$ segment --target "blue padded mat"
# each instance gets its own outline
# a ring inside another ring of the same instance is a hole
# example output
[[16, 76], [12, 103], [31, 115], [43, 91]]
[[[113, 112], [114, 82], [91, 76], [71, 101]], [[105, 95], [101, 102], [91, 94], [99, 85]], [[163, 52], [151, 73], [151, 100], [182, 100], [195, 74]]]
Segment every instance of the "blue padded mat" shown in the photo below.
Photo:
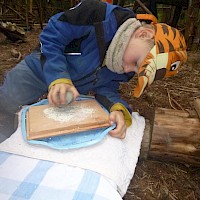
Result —
[[[93, 130], [64, 135], [34, 140], [27, 140], [26, 137], [27, 133], [26, 132], [26, 113], [29, 109], [31, 106], [35, 106], [48, 104], [48, 100], [44, 99], [39, 102], [36, 103], [26, 107], [27, 108], [22, 109], [22, 132], [24, 140], [31, 144], [48, 146], [48, 147], [61, 150], [68, 149], [80, 148], [88, 146], [95, 144], [99, 142], [107, 135], [110, 130], [114, 129], [116, 125], [115, 124], [109, 127], [101, 128]], [[84, 97], [79, 97], [78, 100], [82, 100], [91, 99], [90, 97], [82, 96]], [[102, 108], [108, 113], [108, 112], [103, 106]]]

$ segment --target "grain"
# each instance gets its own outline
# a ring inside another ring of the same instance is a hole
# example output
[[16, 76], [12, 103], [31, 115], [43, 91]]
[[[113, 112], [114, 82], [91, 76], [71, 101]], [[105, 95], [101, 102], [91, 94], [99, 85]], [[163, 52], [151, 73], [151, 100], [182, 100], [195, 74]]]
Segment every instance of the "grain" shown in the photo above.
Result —
[[68, 106], [60, 107], [50, 107], [43, 110], [44, 116], [50, 119], [52, 119], [61, 123], [76, 121], [77, 122], [83, 121], [89, 116], [93, 116], [97, 110], [93, 108], [88, 107], [88, 108], [83, 107], [80, 105], [66, 105]]

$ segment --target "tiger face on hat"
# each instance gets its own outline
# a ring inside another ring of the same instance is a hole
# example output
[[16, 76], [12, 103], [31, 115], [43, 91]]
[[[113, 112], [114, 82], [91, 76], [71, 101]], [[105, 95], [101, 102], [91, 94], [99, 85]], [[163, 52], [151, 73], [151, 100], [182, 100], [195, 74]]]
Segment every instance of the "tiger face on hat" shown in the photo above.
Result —
[[155, 38], [154, 36], [155, 44], [154, 46], [142, 62], [139, 67], [138, 79], [138, 83], [134, 91], [134, 96], [139, 97], [142, 93], [144, 91], [145, 87], [151, 85], [153, 81], [171, 76], [177, 74], [180, 66], [187, 61], [186, 44], [184, 38], [180, 31], [166, 24], [162, 23], [153, 24], [155, 31]]

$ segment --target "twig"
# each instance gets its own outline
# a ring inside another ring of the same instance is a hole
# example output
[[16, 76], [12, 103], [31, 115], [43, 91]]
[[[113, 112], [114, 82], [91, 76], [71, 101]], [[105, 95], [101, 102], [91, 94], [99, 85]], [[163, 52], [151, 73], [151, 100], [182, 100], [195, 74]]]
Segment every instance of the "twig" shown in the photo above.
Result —
[[167, 87], [167, 92], [170, 105], [173, 109], [177, 110], [172, 104], [169, 92], [168, 88]]
[[169, 197], [173, 200], [177, 200], [178, 198], [174, 195], [176, 194], [174, 194], [168, 189], [167, 184], [164, 178], [163, 177], [162, 175], [161, 178], [161, 179], [164, 185], [162, 188], [163, 190], [168, 196]]
[[169, 190], [165, 185], [163, 188], [163, 189], [166, 194], [173, 200], [177, 200], [178, 198], [171, 192]]
[[166, 163], [165, 165], [170, 169], [173, 167], [173, 168], [178, 176], [177, 170], [178, 171], [182, 173], [187, 174], [188, 172], [179, 168], [180, 167], [176, 167], [176, 165], [170, 165]]
[[171, 97], [171, 99], [180, 109], [181, 107], [181, 110], [185, 111], [183, 107], [174, 99]]
[[188, 196], [187, 194], [186, 199], [190, 199], [188, 198], [192, 197], [192, 199], [196, 199], [195, 196], [194, 191], [192, 191]]
[[19, 55], [17, 59], [17, 61], [20, 61], [22, 57], [22, 55], [20, 51], [19, 53], [18, 51]]
[[[192, 181], [188, 178], [187, 174], [188, 172], [176, 167], [175, 165], [172, 165], [176, 172], [177, 170], [181, 172], [182, 173], [178, 175], [182, 177], [186, 180], [184, 181], [187, 182], [191, 187], [191, 188], [195, 189], [192, 191], [194, 192], [198, 195], [200, 196], [199, 187]], [[171, 168], [171, 166], [168, 167]]]
[[22, 13], [20, 13], [8, 5], [6, 7], [13, 11], [14, 12], [23, 20], [25, 20], [25, 18], [20, 14]]
[[139, 0], [136, 0], [136, 2], [140, 5], [143, 10], [149, 14], [152, 14], [152, 12], [143, 4], [144, 3]]
[[195, 191], [195, 192], [199, 197], [200, 195], [200, 193], [198, 185], [197, 185], [192, 181], [187, 177], [189, 176], [185, 176], [183, 173], [182, 177], [187, 181], [190, 186], [191, 184], [191, 186]]
[[129, 193], [132, 198], [133, 196], [133, 199], [137, 200], [135, 199], [141, 200], [141, 198], [137, 196], [133, 193], [129, 191], [126, 192]]
[[[178, 86], [180, 87], [175, 87], [174, 90], [177, 90], [175, 89], [187, 92], [194, 92], [195, 93], [200, 91], [199, 89], [195, 87], [193, 89], [191, 85], [191, 87], [183, 86]], [[172, 83], [169, 83], [165, 84], [165, 87], [176, 86], [176, 84]]]
[[187, 92], [193, 92], [194, 93], [199, 92], [198, 88], [191, 88], [193, 89], [187, 88], [176, 88], [176, 89]]

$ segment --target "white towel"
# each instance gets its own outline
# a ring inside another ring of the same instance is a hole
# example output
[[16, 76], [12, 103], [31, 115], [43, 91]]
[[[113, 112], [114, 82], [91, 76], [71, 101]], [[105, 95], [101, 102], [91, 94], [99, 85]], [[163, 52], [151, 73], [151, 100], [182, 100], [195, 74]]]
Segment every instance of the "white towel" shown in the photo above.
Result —
[[51, 149], [47, 147], [43, 146], [29, 144], [23, 139], [21, 131], [21, 123], [19, 123], [19, 127], [13, 135], [2, 143], [0, 145], [0, 151], [3, 151], [16, 154], [39, 159], [46, 160], [69, 165], [86, 169], [92, 170], [101, 174], [109, 178], [117, 184], [119, 193], [123, 196], [126, 192], [134, 173], [140, 151], [140, 148], [145, 126], [145, 119], [137, 113], [132, 113], [133, 122], [131, 126], [128, 128], [126, 138], [122, 140], [120, 139], [114, 138], [108, 135], [100, 142], [94, 145], [78, 149], [68, 150], [59, 150]]
[[109, 179], [100, 174], [90, 170], [83, 169], [76, 167], [72, 167], [68, 165], [62, 164], [41, 160], [26, 157], [8, 153], [4, 152], [0, 152], [0, 200], [69, 200], [122, 200], [121, 196], [117, 191], [117, 185]]

